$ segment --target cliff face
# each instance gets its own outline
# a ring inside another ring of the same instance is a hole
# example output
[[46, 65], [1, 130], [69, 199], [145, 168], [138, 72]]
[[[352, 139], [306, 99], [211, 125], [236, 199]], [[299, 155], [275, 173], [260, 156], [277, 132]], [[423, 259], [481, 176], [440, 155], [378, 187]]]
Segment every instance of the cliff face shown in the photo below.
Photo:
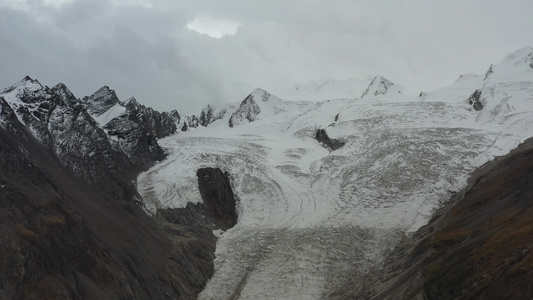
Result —
[[529, 139], [509, 154], [488, 163], [474, 173], [467, 188], [453, 197], [450, 202], [437, 212], [429, 224], [423, 227], [411, 238], [406, 237], [389, 258], [379, 276], [369, 281], [366, 290], [357, 295], [347, 294], [360, 299], [529, 299], [533, 298], [533, 206], [533, 140]]
[[234, 226], [237, 222], [238, 217], [236, 211], [236, 204], [227, 173], [223, 173], [219, 168], [200, 168], [197, 172], [199, 188], [202, 199], [206, 207], [206, 215], [212, 218], [215, 225], [222, 230], [226, 230]]

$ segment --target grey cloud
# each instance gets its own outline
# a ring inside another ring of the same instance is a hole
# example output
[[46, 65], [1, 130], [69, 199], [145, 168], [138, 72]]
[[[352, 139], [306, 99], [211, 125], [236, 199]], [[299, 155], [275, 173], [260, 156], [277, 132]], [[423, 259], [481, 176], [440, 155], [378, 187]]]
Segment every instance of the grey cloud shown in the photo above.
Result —
[[[461, 1], [457, 0], [439, 1], [412, 0], [408, 1], [296, 0], [249, 1], [235, 0], [170, 0], [144, 1], [148, 6], [125, 0], [77, 0], [56, 8], [33, 2], [28, 11], [16, 10], [0, 5], [0, 84], [4, 88], [28, 74], [50, 85], [63, 81], [79, 97], [92, 93], [102, 85], [110, 85], [122, 99], [134, 96], [141, 102], [163, 110], [177, 109], [185, 113], [197, 112], [205, 104], [240, 101], [252, 88], [261, 87], [280, 95], [295, 82], [331, 77], [340, 79], [355, 76], [365, 79], [380, 74], [413, 91], [432, 89], [452, 83], [461, 73], [482, 73], [492, 63], [497, 63], [509, 52], [533, 43], [533, 37], [524, 30], [533, 24], [528, 12], [533, 11], [533, 2], [526, 0], [494, 1]], [[227, 36], [218, 40], [185, 29], [185, 25], [195, 17], [206, 13], [216, 18], [237, 21], [242, 24], [235, 36]]]

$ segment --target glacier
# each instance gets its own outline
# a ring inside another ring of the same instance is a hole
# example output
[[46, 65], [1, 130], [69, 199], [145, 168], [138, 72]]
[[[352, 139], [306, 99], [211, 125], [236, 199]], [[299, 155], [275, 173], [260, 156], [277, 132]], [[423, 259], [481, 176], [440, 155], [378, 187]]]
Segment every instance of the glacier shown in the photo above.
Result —
[[[282, 100], [272, 95], [262, 102], [260, 89], [251, 94], [260, 109], [254, 120], [228, 128], [230, 113], [206, 127], [201, 127], [158, 140], [169, 157], [138, 176], [138, 189], [148, 211], [155, 213], [157, 209], [185, 207], [188, 202], [202, 202], [197, 186], [196, 169], [206, 167], [216, 167], [231, 174], [232, 188], [238, 200], [239, 219], [236, 226], [224, 232], [218, 232], [214, 274], [201, 294], [199, 299], [309, 299], [334, 298], [336, 290], [347, 284], [356, 290], [362, 286], [365, 274], [381, 263], [398, 241], [426, 223], [436, 208], [465, 185], [470, 173], [477, 167], [499, 155], [507, 153], [533, 134], [533, 48], [527, 47], [509, 55], [500, 64], [492, 66], [485, 75], [464, 75], [450, 86], [413, 97], [400, 94], [369, 94], [363, 98], [333, 99], [319, 102]], [[330, 137], [343, 141], [346, 145], [333, 152], [314, 139], [317, 129], [325, 129]], [[477, 90], [481, 91], [479, 100], [483, 108], [477, 112], [467, 100]]]

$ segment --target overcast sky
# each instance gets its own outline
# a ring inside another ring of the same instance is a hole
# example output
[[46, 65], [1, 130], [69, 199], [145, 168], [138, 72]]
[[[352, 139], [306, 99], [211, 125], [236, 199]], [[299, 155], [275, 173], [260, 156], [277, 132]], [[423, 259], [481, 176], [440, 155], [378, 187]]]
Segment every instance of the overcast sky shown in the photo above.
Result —
[[49, 86], [64, 82], [78, 98], [89, 95], [105, 84], [110, 86], [123, 101], [134, 95], [140, 103], [162, 110], [178, 109], [181, 114], [197, 113], [206, 104], [241, 101], [253, 88], [260, 87], [280, 97], [297, 82], [306, 82], [328, 77], [339, 79], [355, 77], [368, 81], [378, 73], [415, 94], [422, 90], [430, 90], [451, 84], [462, 73], [484, 73], [491, 63], [499, 63], [508, 53], [528, 45], [533, 46], [533, 17], [533, 0], [396, 0], [322, 0], [224, 0], [0, 0], [0, 88], [7, 87], [28, 75]]

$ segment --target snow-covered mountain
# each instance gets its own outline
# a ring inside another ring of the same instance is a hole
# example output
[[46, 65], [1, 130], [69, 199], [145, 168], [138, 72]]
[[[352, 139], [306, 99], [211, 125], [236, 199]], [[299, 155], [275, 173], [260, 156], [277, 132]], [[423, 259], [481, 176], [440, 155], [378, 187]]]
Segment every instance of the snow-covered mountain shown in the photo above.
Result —
[[48, 149], [54, 152], [63, 165], [78, 177], [89, 183], [96, 185], [107, 185], [109, 178], [134, 167], [145, 167], [165, 157], [164, 153], [156, 139], [167, 136], [176, 131], [176, 126], [169, 114], [157, 112], [137, 103], [134, 98], [122, 103], [113, 91], [106, 85], [90, 96], [78, 100], [63, 83], [49, 88], [28, 76], [12, 86], [0, 91], [0, 99], [13, 110], [19, 121]]
[[[237, 197], [239, 218], [236, 226], [220, 234], [216, 252], [215, 273], [200, 296], [201, 299], [253, 298], [316, 299], [326, 297], [348, 281], [352, 283], [363, 277], [370, 268], [382, 262], [386, 253], [396, 245], [404, 232], [412, 232], [427, 222], [435, 208], [464, 186], [471, 171], [495, 156], [505, 154], [527, 138], [533, 136], [533, 81], [531, 61], [532, 49], [526, 48], [509, 55], [502, 63], [492, 66], [486, 75], [462, 76], [453, 85], [435, 91], [425, 92], [419, 97], [404, 97], [392, 83], [381, 77], [376, 77], [360, 98], [330, 100], [321, 102], [285, 101], [258, 89], [246, 98], [239, 107], [211, 124], [160, 140], [160, 144], [169, 154], [166, 159], [138, 177], [138, 189], [148, 208], [154, 212], [159, 208], [181, 207], [202, 201], [196, 186], [196, 169], [204, 167], [219, 167], [232, 177], [232, 187]], [[335, 150], [324, 146], [315, 139], [319, 130], [345, 145]]]
[[397, 97], [402, 93], [400, 89], [390, 81], [385, 78], [381, 76], [375, 76], [367, 88], [360, 97], [363, 98], [380, 97], [384, 96], [393, 97]]
[[296, 83], [293, 88], [282, 95], [284, 99], [310, 101], [322, 101], [330, 99], [335, 99], [352, 98], [360, 96], [364, 90], [368, 85], [368, 83], [356, 77], [352, 77], [342, 80], [331, 78], [326, 78], [319, 80], [308, 82]]

